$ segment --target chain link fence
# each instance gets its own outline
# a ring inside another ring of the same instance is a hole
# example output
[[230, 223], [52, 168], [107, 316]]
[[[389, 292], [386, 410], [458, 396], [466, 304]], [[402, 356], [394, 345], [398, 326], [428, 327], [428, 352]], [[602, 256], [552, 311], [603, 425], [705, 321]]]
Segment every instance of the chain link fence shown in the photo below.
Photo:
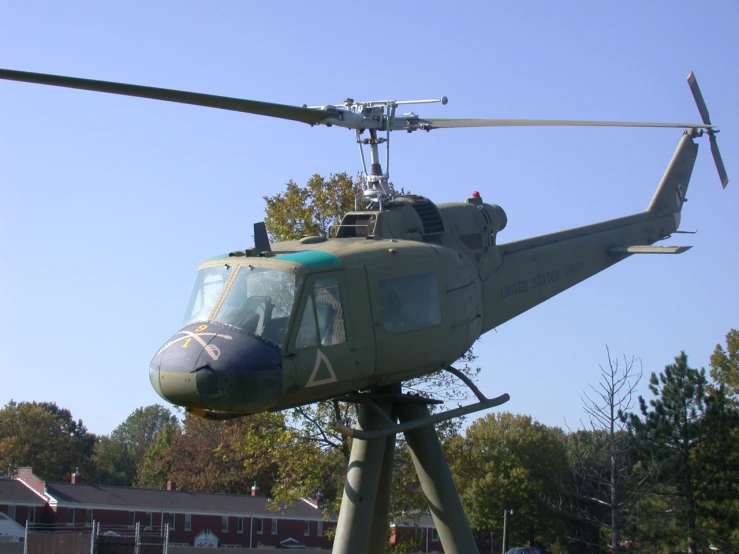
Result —
[[91, 526], [85, 525], [44, 524], [27, 523], [24, 547], [24, 554], [168, 554], [168, 525], [162, 528], [149, 528], [142, 530], [138, 523], [134, 528], [110, 526], [104, 527], [94, 521]]

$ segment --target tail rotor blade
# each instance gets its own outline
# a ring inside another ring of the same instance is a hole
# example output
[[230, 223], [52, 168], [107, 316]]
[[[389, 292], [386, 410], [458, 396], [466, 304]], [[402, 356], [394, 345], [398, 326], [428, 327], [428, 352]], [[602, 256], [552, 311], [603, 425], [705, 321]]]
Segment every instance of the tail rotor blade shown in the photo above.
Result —
[[713, 157], [723, 188], [727, 186], [729, 181], [727, 173], [718, 147], [716, 138], [715, 134], [711, 133], [709, 138], [711, 150]]
[[692, 70], [687, 79], [690, 88], [696, 103], [703, 122], [708, 125], [710, 125], [710, 118], [709, 113], [693, 71]]

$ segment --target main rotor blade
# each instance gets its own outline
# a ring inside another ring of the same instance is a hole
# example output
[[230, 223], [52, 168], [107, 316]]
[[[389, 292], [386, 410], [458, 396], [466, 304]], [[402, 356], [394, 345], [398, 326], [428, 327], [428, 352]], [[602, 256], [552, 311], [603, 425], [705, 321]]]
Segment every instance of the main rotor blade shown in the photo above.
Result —
[[703, 122], [710, 125], [710, 118], [705, 101], [700, 90], [694, 73], [691, 71], [687, 78], [688, 83], [696, 103]]
[[314, 125], [330, 117], [326, 112], [302, 107], [197, 93], [168, 89], [78, 78], [20, 71], [0, 69], [0, 78], [10, 80], [70, 88], [145, 98], [208, 107], [297, 121]]
[[713, 157], [723, 188], [727, 186], [729, 181], [728, 177], [720, 152], [718, 148], [717, 142], [715, 134], [711, 133], [709, 138], [710, 146]]
[[571, 126], [576, 127], [580, 126], [589, 127], [647, 127], [670, 128], [710, 128], [711, 124], [671, 123], [629, 122], [607, 121], [561, 120], [517, 119], [443, 119], [423, 118], [419, 120], [419, 125], [425, 128], [453, 128], [476, 127], [505, 127], [528, 126], [559, 126], [566, 127]]

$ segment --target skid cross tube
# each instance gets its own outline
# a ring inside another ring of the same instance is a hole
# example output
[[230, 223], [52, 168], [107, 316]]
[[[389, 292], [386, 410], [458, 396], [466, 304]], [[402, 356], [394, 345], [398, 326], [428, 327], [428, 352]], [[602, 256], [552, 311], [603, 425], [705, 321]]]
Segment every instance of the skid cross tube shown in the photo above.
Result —
[[[397, 424], [376, 404], [375, 399], [379, 397], [385, 398], [387, 396], [374, 393], [358, 393], [347, 395], [338, 399], [342, 401], [353, 402], [369, 407], [386, 424], [378, 429], [353, 428], [344, 421], [338, 421], [333, 424], [334, 429], [345, 436], [367, 440], [381, 438], [409, 431], [425, 425], [437, 423], [501, 405], [509, 400], [510, 396], [506, 393], [491, 399], [487, 398], [474, 384], [470, 379], [457, 369], [450, 366], [444, 369], [463, 381], [472, 391], [478, 399], [476, 403], [433, 414], [427, 414], [422, 418], [417, 418]], [[406, 403], [413, 402], [422, 404], [441, 403], [440, 401], [425, 398], [418, 396], [396, 394], [395, 399]]]

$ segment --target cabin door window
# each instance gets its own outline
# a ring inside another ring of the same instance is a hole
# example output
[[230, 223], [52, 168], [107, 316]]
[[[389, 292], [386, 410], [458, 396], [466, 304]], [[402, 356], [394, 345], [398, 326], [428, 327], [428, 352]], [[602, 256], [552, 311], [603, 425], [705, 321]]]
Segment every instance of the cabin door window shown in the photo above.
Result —
[[296, 339], [295, 347], [299, 349], [303, 348], [334, 345], [346, 342], [346, 331], [339, 282], [334, 278], [316, 280], [314, 284], [313, 289], [307, 298]]

